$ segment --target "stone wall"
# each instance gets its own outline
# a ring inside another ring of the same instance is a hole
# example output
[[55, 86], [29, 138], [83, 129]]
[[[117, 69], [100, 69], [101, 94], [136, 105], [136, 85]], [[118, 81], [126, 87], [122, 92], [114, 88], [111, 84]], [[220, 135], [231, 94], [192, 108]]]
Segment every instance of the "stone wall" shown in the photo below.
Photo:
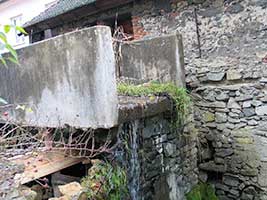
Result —
[[[267, 185], [266, 152], [267, 148], [266, 141], [266, 115], [267, 99], [266, 81], [267, 31], [267, 0], [233, 0], [225, 1], [221, 0], [209, 1], [170, 1], [171, 11], [163, 7], [159, 8], [155, 1], [149, 1], [136, 4], [134, 12], [147, 37], [178, 31], [182, 34], [184, 39], [186, 79], [188, 89], [190, 90], [195, 104], [195, 124], [199, 131], [199, 166], [201, 170], [200, 179], [215, 184], [220, 199], [267, 199]], [[197, 26], [200, 31], [197, 35]], [[202, 4], [193, 4], [198, 2]], [[196, 23], [196, 14], [198, 23]]]
[[174, 130], [169, 114], [163, 114], [165, 113], [154, 116], [140, 119], [122, 124], [119, 129], [119, 134], [122, 140], [127, 138], [128, 143], [128, 148], [126, 151], [126, 156], [128, 171], [130, 193], [133, 200], [147, 200], [151, 199], [156, 200], [183, 200], [185, 194], [198, 182], [197, 169], [197, 156], [196, 139], [195, 135], [183, 130]]

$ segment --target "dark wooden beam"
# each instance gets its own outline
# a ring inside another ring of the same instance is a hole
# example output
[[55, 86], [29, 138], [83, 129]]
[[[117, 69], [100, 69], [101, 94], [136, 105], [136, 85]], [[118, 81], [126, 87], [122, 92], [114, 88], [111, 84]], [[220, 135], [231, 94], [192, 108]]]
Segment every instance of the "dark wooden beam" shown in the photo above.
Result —
[[51, 29], [64, 24], [81, 19], [82, 18], [87, 17], [94, 14], [102, 12], [106, 10], [124, 5], [132, 2], [135, 0], [108, 0], [110, 1], [104, 0], [98, 0], [97, 2], [92, 4], [81, 7], [68, 12], [49, 19], [31, 26], [25, 28], [27, 32], [32, 32], [32, 30], [34, 35], [34, 33], [43, 31], [49, 28]]

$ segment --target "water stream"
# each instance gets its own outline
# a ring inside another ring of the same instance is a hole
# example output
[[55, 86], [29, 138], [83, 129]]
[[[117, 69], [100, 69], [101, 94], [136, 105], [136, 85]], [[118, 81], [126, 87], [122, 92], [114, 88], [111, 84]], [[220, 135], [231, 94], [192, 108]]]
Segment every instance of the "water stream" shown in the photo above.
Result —
[[129, 188], [131, 199], [132, 200], [140, 200], [139, 190], [140, 188], [140, 165], [138, 157], [138, 131], [139, 121], [137, 120], [133, 122], [132, 121], [131, 126], [132, 130], [130, 131], [130, 135], [129, 148], [130, 146], [129, 152], [130, 156], [129, 169], [129, 174], [130, 178], [129, 183]]

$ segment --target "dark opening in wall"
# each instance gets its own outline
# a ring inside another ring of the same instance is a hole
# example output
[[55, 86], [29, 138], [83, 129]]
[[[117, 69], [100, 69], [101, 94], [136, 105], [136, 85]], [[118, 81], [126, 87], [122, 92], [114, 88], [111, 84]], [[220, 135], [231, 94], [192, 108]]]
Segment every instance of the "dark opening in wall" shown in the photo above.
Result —
[[212, 183], [221, 182], [222, 181], [223, 173], [219, 172], [214, 172], [210, 171], [207, 173], [208, 177], [208, 182]]
[[114, 33], [114, 32], [118, 30], [118, 28], [126, 35], [124, 36], [130, 39], [128, 40], [133, 39], [133, 30], [132, 17], [130, 13], [128, 13], [126, 14], [120, 15], [109, 18], [97, 20], [96, 25], [105, 25], [111, 27], [112, 33], [113, 35]]

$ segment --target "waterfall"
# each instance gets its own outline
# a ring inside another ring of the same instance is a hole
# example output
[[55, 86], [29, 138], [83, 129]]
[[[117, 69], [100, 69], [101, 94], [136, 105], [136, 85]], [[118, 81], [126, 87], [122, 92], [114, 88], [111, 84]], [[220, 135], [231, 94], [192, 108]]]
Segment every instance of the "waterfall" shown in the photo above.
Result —
[[138, 131], [139, 121], [135, 120], [137, 121], [135, 121], [131, 123], [132, 129], [130, 133], [130, 137], [129, 146], [130, 147], [129, 152], [130, 157], [129, 168], [129, 174], [130, 178], [129, 183], [129, 188], [131, 199], [132, 200], [140, 200], [139, 190], [140, 188], [140, 165], [138, 157]]

